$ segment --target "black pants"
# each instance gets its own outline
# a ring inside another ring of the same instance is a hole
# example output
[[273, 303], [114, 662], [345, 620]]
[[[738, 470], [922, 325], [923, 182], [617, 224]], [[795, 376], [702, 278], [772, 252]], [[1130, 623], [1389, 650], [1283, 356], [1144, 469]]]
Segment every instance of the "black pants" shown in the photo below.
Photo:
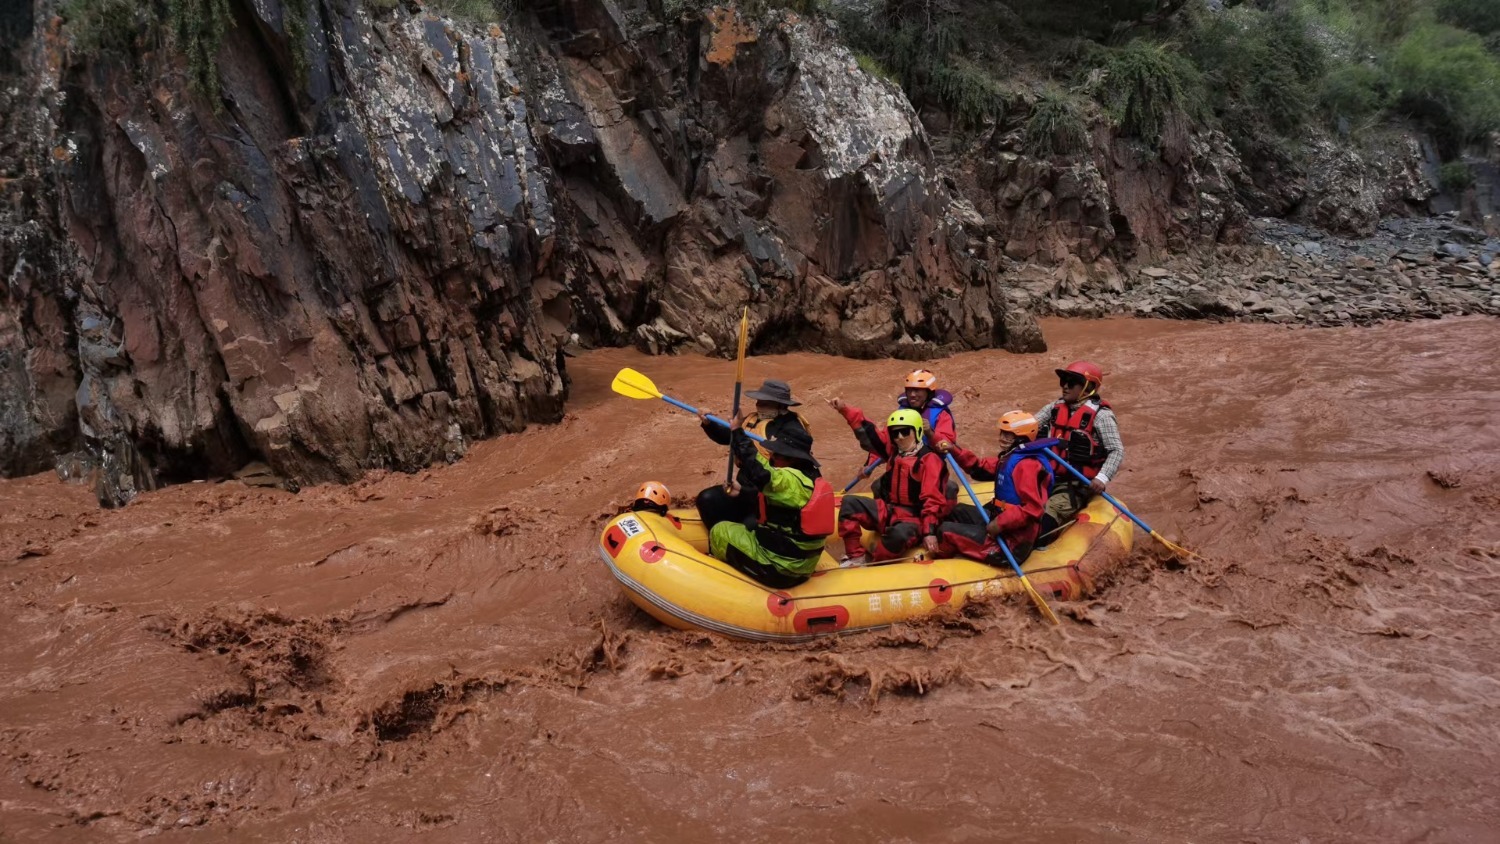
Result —
[[740, 572], [773, 589], [791, 588], [804, 582], [810, 578], [804, 575], [793, 575], [773, 566], [752, 559], [733, 545], [729, 545], [725, 552], [726, 562]]
[[[962, 556], [1000, 567], [1008, 567], [1009, 563], [997, 547], [995, 539], [988, 536], [986, 528], [994, 513], [981, 514], [979, 509], [971, 505], [957, 505], [948, 520], [939, 526], [937, 534], [940, 543], [945, 547], [953, 549]], [[1018, 564], [1025, 561], [1033, 549], [1033, 543], [1007, 544]]]
[[696, 499], [696, 506], [705, 529], [710, 531], [715, 524], [726, 521], [742, 522], [753, 526], [758, 520], [758, 493], [741, 488], [739, 495], [730, 495], [722, 485], [715, 485], [700, 491]]

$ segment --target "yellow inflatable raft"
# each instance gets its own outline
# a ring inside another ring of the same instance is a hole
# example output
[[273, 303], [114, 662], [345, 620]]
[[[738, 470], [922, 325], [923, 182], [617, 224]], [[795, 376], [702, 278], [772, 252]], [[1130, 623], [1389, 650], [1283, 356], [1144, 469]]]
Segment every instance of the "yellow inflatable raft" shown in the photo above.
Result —
[[[789, 589], [774, 591], [707, 554], [707, 535], [695, 510], [671, 510], [665, 517], [647, 512], [626, 512], [609, 521], [601, 535], [599, 553], [634, 603], [665, 624], [682, 629], [701, 629], [743, 639], [763, 641], [799, 641], [835, 633], [868, 630], [915, 618], [941, 606], [959, 606], [974, 597], [1023, 591], [1014, 572], [967, 559], [905, 560], [841, 570], [828, 549], [809, 581]], [[1125, 559], [1132, 545], [1132, 525], [1099, 497], [1049, 547], [1033, 553], [1022, 566], [1030, 581], [1045, 597], [1072, 600], [1090, 592], [1096, 576]], [[989, 500], [989, 483], [975, 486], [982, 500]], [[842, 548], [840, 539], [833, 537], [828, 545]], [[865, 534], [867, 548], [874, 537]]]

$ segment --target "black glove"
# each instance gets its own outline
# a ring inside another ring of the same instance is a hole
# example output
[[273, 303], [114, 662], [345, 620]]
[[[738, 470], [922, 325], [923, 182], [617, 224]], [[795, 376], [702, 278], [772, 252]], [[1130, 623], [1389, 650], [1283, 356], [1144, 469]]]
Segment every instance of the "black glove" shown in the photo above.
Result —
[[753, 461], [757, 451], [755, 443], [741, 431], [732, 438], [733, 445], [732, 446], [735, 457], [737, 461], [744, 462]]

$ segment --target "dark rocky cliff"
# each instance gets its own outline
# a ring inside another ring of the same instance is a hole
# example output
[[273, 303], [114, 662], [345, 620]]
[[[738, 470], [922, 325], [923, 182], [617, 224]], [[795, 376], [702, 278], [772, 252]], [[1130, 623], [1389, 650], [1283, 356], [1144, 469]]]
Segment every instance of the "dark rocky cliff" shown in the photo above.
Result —
[[865, 74], [820, 24], [783, 13], [754, 21], [720, 10], [682, 27], [630, 20], [609, 0], [562, 0], [535, 5], [505, 24], [460, 24], [403, 4], [381, 11], [347, 0], [237, 0], [218, 58], [218, 100], [193, 93], [178, 53], [144, 37], [123, 55], [73, 51], [53, 1], [38, 0], [20, 75], [7, 81], [0, 146], [0, 273], [0, 469], [9, 474], [47, 469], [56, 453], [82, 447], [104, 503], [121, 503], [143, 485], [228, 472], [256, 457], [294, 483], [350, 479], [369, 467], [413, 468], [460, 453], [473, 439], [560, 417], [567, 390], [561, 346], [568, 340], [726, 353], [740, 305], [751, 306], [755, 349], [814, 348], [849, 354], [924, 354], [946, 348], [1041, 348], [1033, 318], [1010, 305], [998, 272], [982, 259], [981, 217], [937, 175], [922, 127], [897, 87]]

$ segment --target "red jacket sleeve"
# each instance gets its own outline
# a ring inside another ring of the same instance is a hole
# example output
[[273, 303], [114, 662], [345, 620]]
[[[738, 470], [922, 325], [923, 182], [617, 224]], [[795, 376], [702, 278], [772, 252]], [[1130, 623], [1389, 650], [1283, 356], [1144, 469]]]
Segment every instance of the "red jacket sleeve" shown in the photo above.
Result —
[[1014, 483], [1021, 502], [1019, 506], [1006, 506], [996, 518], [1000, 531], [1004, 534], [1012, 534], [1040, 521], [1047, 501], [1046, 488], [1046, 474], [1039, 460], [1020, 460], [1013, 472]]
[[864, 415], [861, 409], [847, 404], [840, 411], [860, 442], [861, 446], [869, 453], [884, 460], [892, 452], [887, 432], [883, 427], [878, 427]]
[[998, 457], [979, 457], [972, 452], [956, 445], [951, 452], [952, 456], [971, 478], [983, 481], [996, 481], [1000, 466]]
[[937, 442], [946, 441], [952, 443], [957, 442], [956, 431], [956, 424], [951, 411], [943, 410], [937, 414], [932, 433], [932, 443], [935, 447]]
[[936, 533], [937, 527], [950, 510], [950, 504], [946, 496], [943, 470], [945, 465], [942, 457], [935, 452], [929, 452], [922, 456], [920, 465], [921, 527], [923, 535], [931, 535]]

